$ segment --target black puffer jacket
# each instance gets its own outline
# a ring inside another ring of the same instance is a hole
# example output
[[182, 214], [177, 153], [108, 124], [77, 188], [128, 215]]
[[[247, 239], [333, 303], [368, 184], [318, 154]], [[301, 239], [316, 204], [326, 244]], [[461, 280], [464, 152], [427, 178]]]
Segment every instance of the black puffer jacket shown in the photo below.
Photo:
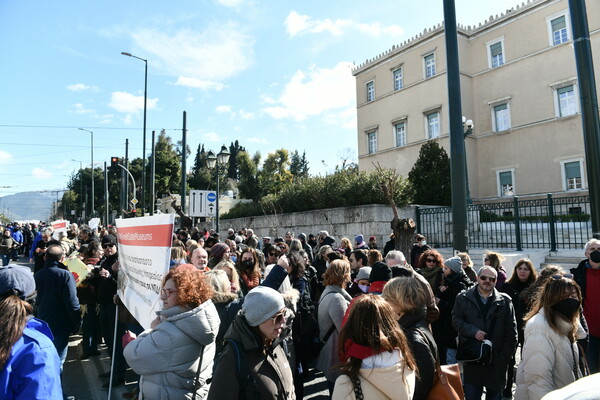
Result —
[[431, 333], [425, 320], [426, 308], [423, 308], [420, 312], [402, 315], [398, 322], [402, 328], [407, 338], [408, 343], [411, 349], [417, 365], [418, 373], [415, 384], [415, 391], [413, 396], [413, 400], [424, 400], [426, 399], [433, 384], [437, 354], [437, 347]]

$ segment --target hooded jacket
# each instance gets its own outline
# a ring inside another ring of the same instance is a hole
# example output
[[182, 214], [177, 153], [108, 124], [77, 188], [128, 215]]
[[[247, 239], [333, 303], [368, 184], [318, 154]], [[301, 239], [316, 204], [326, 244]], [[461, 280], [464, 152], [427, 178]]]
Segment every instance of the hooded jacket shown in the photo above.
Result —
[[[557, 323], [560, 333], [551, 328], [548, 322], [543, 308], [528, 321], [525, 328], [525, 340], [520, 364], [518, 368], [516, 381], [517, 387], [515, 394], [515, 400], [539, 400], [546, 394], [554, 390], [559, 389], [575, 381], [576, 377], [573, 369], [574, 365], [574, 354], [577, 359], [575, 365], [578, 366], [579, 351], [576, 343], [571, 343], [567, 335], [571, 329], [571, 325], [561, 318], [557, 318]], [[579, 323], [577, 337], [580, 338], [586, 334]], [[582, 373], [577, 369], [578, 378]]]
[[[359, 371], [359, 378], [364, 399], [373, 400], [408, 400], [412, 399], [415, 387], [415, 375], [414, 371], [405, 366], [403, 359], [398, 350], [399, 361], [391, 366], [383, 366], [381, 354], [369, 357], [363, 361], [363, 366]], [[336, 380], [332, 398], [334, 400], [356, 399], [353, 383], [347, 375], [342, 375]], [[365, 362], [371, 363], [370, 368], [365, 368]], [[385, 359], [389, 358], [389, 353], [383, 358]]]
[[[275, 340], [268, 350], [263, 353], [261, 339], [253, 328], [249, 326], [243, 314], [239, 313], [224, 338], [233, 340], [239, 345], [238, 349], [242, 354], [239, 359], [232, 344], [227, 344], [217, 361], [208, 398], [210, 400], [249, 399], [263, 399], [294, 400], [295, 396], [292, 372], [280, 340]], [[242, 369], [248, 372], [247, 377], [239, 376]], [[244, 363], [243, 367], [237, 363]]]
[[[141, 375], [140, 382], [140, 399], [148, 400], [155, 399], [192, 399], [196, 373], [201, 368], [199, 379], [200, 383], [196, 399], [204, 399], [210, 385], [205, 383], [212, 375], [213, 360], [215, 356], [215, 340], [219, 327], [219, 318], [215, 307], [210, 299], [193, 309], [180, 306], [175, 306], [157, 313], [165, 319], [153, 330], [144, 332], [124, 348], [123, 354], [127, 362], [135, 372]], [[202, 366], [198, 365], [201, 357], [202, 352]]]
[[47, 400], [62, 398], [62, 391], [60, 373], [61, 368], [59, 358], [53, 343], [52, 333], [46, 323], [35, 318], [31, 318], [26, 325], [21, 338], [13, 345], [9, 359], [0, 373], [0, 399], [28, 400], [32, 399]]

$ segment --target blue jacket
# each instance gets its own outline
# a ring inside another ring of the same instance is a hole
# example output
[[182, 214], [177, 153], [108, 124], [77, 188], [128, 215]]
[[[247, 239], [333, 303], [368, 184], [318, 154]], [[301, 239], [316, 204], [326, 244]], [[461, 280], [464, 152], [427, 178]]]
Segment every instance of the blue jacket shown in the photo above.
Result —
[[13, 239], [19, 243], [19, 244], [23, 244], [23, 236], [21, 231], [19, 230], [15, 231], [12, 231], [12, 235]]
[[8, 400], [26, 400], [35, 399], [40, 400], [63, 399], [60, 375], [60, 361], [52, 340], [52, 335], [48, 327], [43, 321], [33, 318], [28, 321], [21, 338], [14, 345], [7, 363], [0, 373], [0, 398]]
[[68, 335], [79, 329], [81, 319], [80, 314], [80, 305], [76, 293], [75, 281], [72, 274], [63, 265], [55, 261], [47, 261], [42, 269], [35, 273], [35, 277], [37, 292], [37, 317], [47, 322], [54, 336], [61, 336]]

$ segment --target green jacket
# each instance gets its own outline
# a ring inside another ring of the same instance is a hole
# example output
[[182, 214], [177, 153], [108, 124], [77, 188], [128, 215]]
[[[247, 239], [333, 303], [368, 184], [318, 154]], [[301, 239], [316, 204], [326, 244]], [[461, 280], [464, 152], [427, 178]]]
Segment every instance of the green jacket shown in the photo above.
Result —
[[11, 237], [7, 237], [3, 235], [2, 235], [0, 239], [0, 254], [5, 255], [10, 253], [13, 248], [18, 246], [18, 242], [17, 242]]

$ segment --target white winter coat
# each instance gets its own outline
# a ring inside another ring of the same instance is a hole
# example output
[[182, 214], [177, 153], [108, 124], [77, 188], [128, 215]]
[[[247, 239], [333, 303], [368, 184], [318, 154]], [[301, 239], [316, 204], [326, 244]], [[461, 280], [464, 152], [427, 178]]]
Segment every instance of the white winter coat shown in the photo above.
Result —
[[220, 321], [215, 307], [210, 299], [195, 308], [191, 309], [179, 306], [172, 307], [159, 313], [165, 319], [155, 329], [143, 332], [137, 339], [129, 343], [123, 351], [124, 357], [133, 370], [141, 376], [140, 381], [141, 394], [140, 399], [148, 400], [155, 399], [192, 399], [196, 373], [199, 367], [200, 351], [204, 349], [199, 380], [201, 385], [196, 398], [201, 399], [206, 397], [210, 385], [204, 383], [212, 376], [213, 362], [215, 355], [215, 341], [219, 328]]
[[[522, 354], [522, 358], [518, 368], [516, 380], [517, 385], [514, 400], [538, 400], [551, 391], [561, 388], [575, 381], [574, 366], [574, 354], [578, 376], [582, 377], [578, 367], [579, 351], [576, 343], [571, 343], [567, 335], [571, 329], [570, 324], [565, 320], [559, 318], [558, 323], [560, 334], [549, 326], [543, 308], [528, 321], [525, 327], [525, 339]], [[580, 324], [577, 334], [578, 339], [585, 338], [586, 334]]]

